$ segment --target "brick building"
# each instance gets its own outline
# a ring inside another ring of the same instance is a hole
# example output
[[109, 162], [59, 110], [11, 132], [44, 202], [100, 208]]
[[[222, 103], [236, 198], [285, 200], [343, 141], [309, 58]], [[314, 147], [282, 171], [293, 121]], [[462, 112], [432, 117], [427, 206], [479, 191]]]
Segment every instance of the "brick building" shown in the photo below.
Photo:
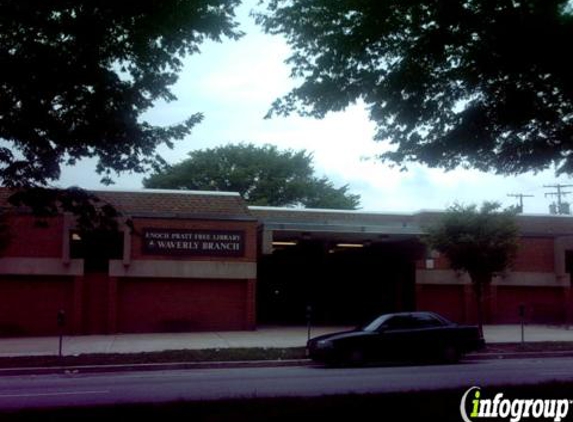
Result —
[[[98, 197], [114, 206], [133, 223], [133, 230], [121, 223], [119, 232], [109, 248], [94, 247], [75, 226], [73, 216], [63, 214], [49, 219], [42, 225], [25, 209], [15, 209], [7, 204], [8, 190], [0, 190], [0, 202], [4, 207], [10, 241], [0, 258], [0, 335], [44, 335], [57, 333], [56, 316], [60, 308], [66, 312], [68, 334], [82, 334], [254, 329], [257, 324], [297, 324], [305, 322], [308, 305], [315, 323], [358, 323], [384, 312], [407, 309], [433, 310], [459, 322], [475, 322], [475, 307], [468, 277], [450, 270], [445, 259], [425, 248], [420, 239], [424, 226], [432, 221], [437, 213], [387, 214], [347, 211], [304, 210], [246, 206], [238, 194], [226, 193], [146, 190], [135, 192], [104, 191], [95, 193]], [[572, 302], [570, 276], [573, 260], [573, 218], [560, 216], [520, 216], [521, 244], [517, 259], [511, 271], [495, 280], [486, 293], [486, 319], [492, 323], [517, 322], [519, 305], [525, 305], [527, 321], [546, 323], [570, 323]]]
[[[25, 210], [7, 209], [10, 242], [0, 261], [0, 335], [51, 334], [57, 332], [56, 315], [59, 309], [66, 311], [68, 332], [85, 334], [129, 332], [192, 331], [196, 330], [251, 329], [255, 327], [256, 236], [257, 224], [238, 194], [155, 191], [141, 192], [95, 192], [99, 198], [111, 204], [133, 222], [134, 231], [123, 225], [110, 257], [103, 263], [96, 259], [101, 251], [91, 249], [84, 254], [84, 240], [75, 229], [72, 215], [63, 215], [48, 219], [47, 224], [36, 225], [36, 219]], [[9, 192], [3, 191], [5, 204]]]

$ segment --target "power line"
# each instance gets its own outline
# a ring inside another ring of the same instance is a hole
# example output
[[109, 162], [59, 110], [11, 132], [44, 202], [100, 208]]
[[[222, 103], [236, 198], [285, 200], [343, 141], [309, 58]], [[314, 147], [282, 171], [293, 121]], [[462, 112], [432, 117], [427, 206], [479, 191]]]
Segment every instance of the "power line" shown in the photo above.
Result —
[[557, 204], [553, 203], [550, 207], [551, 213], [556, 214], [569, 214], [570, 212], [569, 207], [569, 203], [562, 201], [562, 198], [571, 193], [571, 191], [563, 191], [562, 188], [573, 187], [573, 185], [566, 185], [558, 184], [554, 185], [544, 185], [544, 188], [553, 188], [557, 191], [545, 193], [545, 197], [552, 196], [557, 196]]
[[524, 207], [523, 198], [530, 197], [534, 197], [534, 195], [520, 194], [522, 193], [518, 194], [509, 194], [506, 196], [510, 197], [514, 197], [519, 199], [518, 210], [519, 213], [523, 213], [524, 209]]

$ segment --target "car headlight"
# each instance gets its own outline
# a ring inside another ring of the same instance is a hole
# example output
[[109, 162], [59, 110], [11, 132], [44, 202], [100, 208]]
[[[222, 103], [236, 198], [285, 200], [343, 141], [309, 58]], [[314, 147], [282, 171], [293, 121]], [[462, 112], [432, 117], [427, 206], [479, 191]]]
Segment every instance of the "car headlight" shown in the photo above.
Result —
[[320, 340], [316, 342], [316, 348], [319, 349], [330, 349], [334, 346], [332, 341], [328, 340]]

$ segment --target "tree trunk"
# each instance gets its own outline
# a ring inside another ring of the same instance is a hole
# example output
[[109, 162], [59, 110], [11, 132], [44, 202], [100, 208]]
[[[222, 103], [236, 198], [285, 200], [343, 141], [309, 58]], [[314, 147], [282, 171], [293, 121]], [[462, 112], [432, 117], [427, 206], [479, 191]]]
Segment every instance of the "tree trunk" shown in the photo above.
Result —
[[476, 299], [477, 323], [480, 335], [483, 337], [484, 309], [483, 295], [485, 287], [491, 282], [492, 278], [492, 274], [482, 274], [470, 273], [470, 277], [473, 285]]

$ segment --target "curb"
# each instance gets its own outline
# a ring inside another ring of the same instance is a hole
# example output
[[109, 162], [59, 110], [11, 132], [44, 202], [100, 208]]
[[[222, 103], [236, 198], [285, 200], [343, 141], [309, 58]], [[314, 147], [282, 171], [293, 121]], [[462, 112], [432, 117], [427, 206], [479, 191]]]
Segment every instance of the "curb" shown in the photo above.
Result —
[[538, 351], [526, 352], [494, 352], [474, 353], [470, 353], [465, 356], [463, 360], [484, 360], [507, 359], [532, 358], [548, 358], [569, 357], [573, 357], [573, 350], [566, 350], [564, 351], [552, 351], [542, 352]]
[[309, 359], [298, 359], [294, 360], [269, 360], [247, 361], [195, 362], [158, 363], [144, 364], [124, 364], [102, 365], [68, 366], [38, 367], [0, 368], [0, 376], [44, 375], [57, 374], [72, 375], [93, 373], [116, 372], [149, 371], [199, 369], [222, 369], [245, 368], [285, 367], [292, 366], [304, 366], [312, 364]]
[[[50, 375], [55, 374], [70, 375], [112, 372], [157, 371], [201, 369], [229, 369], [252, 368], [288, 367], [301, 366], [312, 366], [313, 362], [309, 359], [293, 359], [289, 360], [272, 360], [238, 361], [190, 362], [135, 364], [92, 365], [76, 366], [30, 367], [6, 368], [0, 368], [0, 376]], [[565, 351], [531, 352], [504, 352], [470, 353], [464, 356], [463, 361], [500, 360], [505, 359], [573, 357], [573, 350]]]

